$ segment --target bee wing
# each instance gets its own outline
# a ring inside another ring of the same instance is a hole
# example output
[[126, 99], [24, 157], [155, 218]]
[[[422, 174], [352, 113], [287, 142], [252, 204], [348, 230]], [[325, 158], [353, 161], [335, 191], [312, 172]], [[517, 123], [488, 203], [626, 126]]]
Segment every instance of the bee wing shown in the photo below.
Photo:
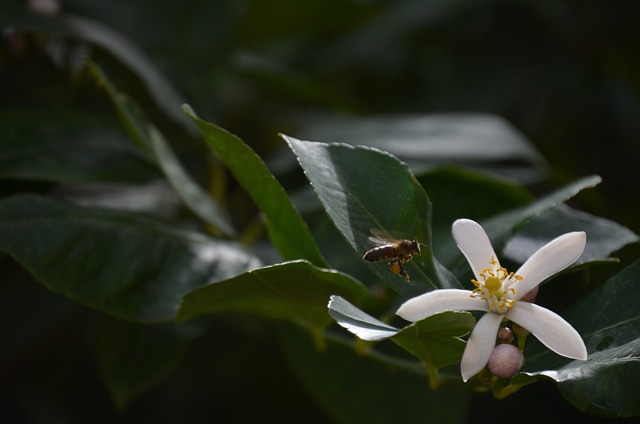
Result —
[[384, 245], [392, 243], [406, 238], [402, 236], [402, 233], [396, 232], [390, 232], [376, 228], [371, 228], [370, 231], [372, 235], [368, 239], [376, 245]]

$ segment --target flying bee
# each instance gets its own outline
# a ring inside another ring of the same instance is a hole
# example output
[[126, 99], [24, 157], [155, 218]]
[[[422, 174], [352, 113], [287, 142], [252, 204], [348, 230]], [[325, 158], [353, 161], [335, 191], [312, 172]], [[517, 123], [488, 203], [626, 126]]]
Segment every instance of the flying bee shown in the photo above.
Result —
[[368, 239], [377, 246], [365, 252], [363, 259], [369, 262], [377, 262], [389, 260], [388, 267], [392, 273], [401, 277], [407, 282], [410, 282], [410, 278], [403, 265], [411, 260], [414, 255], [421, 255], [420, 243], [414, 239], [410, 240], [406, 239], [395, 239], [386, 233], [373, 227], [370, 232], [374, 235]]

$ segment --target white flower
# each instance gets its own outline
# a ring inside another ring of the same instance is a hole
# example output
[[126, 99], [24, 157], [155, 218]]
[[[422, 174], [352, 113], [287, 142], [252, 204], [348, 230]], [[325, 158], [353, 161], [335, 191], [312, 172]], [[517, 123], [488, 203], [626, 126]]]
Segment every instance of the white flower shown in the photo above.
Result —
[[495, 346], [497, 333], [502, 320], [509, 320], [526, 329], [550, 349], [560, 355], [575, 359], [585, 360], [587, 356], [586, 348], [580, 334], [561, 317], [548, 309], [523, 301], [519, 301], [522, 297], [548, 277], [564, 269], [576, 261], [583, 251], [586, 243], [586, 234], [582, 232], [571, 232], [558, 237], [542, 247], [527, 260], [516, 273], [510, 273], [501, 266], [486, 233], [478, 223], [467, 219], [455, 221], [452, 227], [453, 237], [472, 268], [475, 278], [472, 282], [477, 287], [473, 291], [453, 289], [436, 290], [413, 298], [404, 303], [396, 312], [400, 317], [413, 322], [444, 311], [476, 310], [489, 312], [480, 318], [470, 336], [461, 361], [461, 374], [465, 382], [485, 367]]

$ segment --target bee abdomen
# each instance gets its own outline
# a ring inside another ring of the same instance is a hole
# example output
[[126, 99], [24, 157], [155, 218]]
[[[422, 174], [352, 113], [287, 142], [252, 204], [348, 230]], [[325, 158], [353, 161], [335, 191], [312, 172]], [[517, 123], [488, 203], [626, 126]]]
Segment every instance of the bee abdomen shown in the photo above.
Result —
[[389, 259], [395, 258], [397, 255], [397, 249], [390, 245], [388, 246], [382, 246], [374, 248], [368, 251], [364, 254], [363, 259], [369, 262], [377, 262]]

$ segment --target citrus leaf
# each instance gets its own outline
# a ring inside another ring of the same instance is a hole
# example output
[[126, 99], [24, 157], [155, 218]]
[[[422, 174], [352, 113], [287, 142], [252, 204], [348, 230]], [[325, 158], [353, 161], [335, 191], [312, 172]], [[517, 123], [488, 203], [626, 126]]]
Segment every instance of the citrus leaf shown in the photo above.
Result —
[[584, 263], [594, 261], [614, 260], [610, 255], [628, 244], [638, 242], [638, 236], [627, 228], [609, 220], [591, 215], [571, 208], [565, 205], [559, 206], [543, 214], [530, 222], [509, 241], [504, 249], [506, 257], [521, 264], [537, 250], [552, 239], [562, 234], [573, 231], [585, 231], [587, 235], [587, 243], [584, 252], [576, 263]]
[[326, 264], [308, 227], [294, 206], [283, 188], [273, 175], [259, 156], [239, 138], [214, 124], [198, 118], [188, 105], [184, 105], [184, 110], [197, 126], [211, 150], [215, 153], [231, 172], [242, 187], [246, 190], [263, 214], [271, 240], [284, 260], [305, 259], [319, 266], [325, 266]]
[[374, 318], [359, 309], [340, 296], [332, 295], [328, 307], [330, 316], [340, 325], [363, 340], [370, 341], [376, 341], [389, 338], [397, 334], [400, 330]]
[[532, 195], [524, 186], [513, 181], [486, 174], [479, 173], [466, 168], [442, 165], [434, 168], [425, 173], [418, 176], [418, 180], [428, 194], [434, 206], [433, 211], [433, 243], [436, 256], [438, 256], [438, 249], [441, 244], [451, 240], [451, 225], [456, 219], [463, 217], [479, 221], [508, 210], [529, 204], [533, 201]]
[[332, 296], [328, 306], [331, 317], [335, 319], [337, 323], [361, 339], [368, 341], [378, 341], [386, 339], [390, 339], [415, 356], [426, 366], [432, 380], [432, 385], [437, 386], [437, 369], [442, 367], [459, 363], [466, 344], [460, 337], [469, 333], [475, 325], [475, 318], [469, 312], [446, 312], [429, 317], [411, 324], [400, 330], [372, 317], [338, 296]]
[[209, 195], [198, 186], [185, 170], [160, 131], [146, 119], [142, 111], [135, 102], [125, 95], [117, 91], [116, 89], [100, 69], [94, 63], [86, 62], [88, 66], [98, 83], [105, 88], [119, 115], [135, 140], [149, 152], [185, 205], [201, 219], [221, 231], [224, 235], [235, 236], [236, 232], [226, 211]]
[[531, 379], [535, 380], [544, 377], [555, 381], [564, 397], [577, 408], [587, 413], [618, 417], [640, 416], [640, 393], [637, 389], [637, 382], [640, 375], [640, 305], [637, 294], [637, 284], [640, 279], [640, 260], [610, 279], [568, 310], [563, 315], [578, 331], [582, 335], [588, 350], [588, 359], [584, 361], [569, 361], [552, 353], [537, 343], [531, 346], [531, 352], [525, 351], [527, 361], [523, 373], [516, 376], [515, 384], [525, 384]]
[[144, 216], [128, 213], [78, 207], [50, 198], [34, 195], [17, 195], [0, 200], [0, 250], [9, 254], [48, 288], [91, 307], [123, 319], [145, 322], [172, 321], [184, 294], [211, 281], [226, 279], [259, 265], [258, 260], [234, 243], [219, 241], [200, 234], [176, 229]]
[[[597, 176], [590, 176], [575, 181], [527, 205], [516, 208], [480, 221], [492, 242], [495, 251], [502, 251], [508, 240], [529, 222], [550, 210], [557, 207], [583, 190], [595, 186], [601, 182], [601, 178]], [[438, 246], [438, 257], [459, 279], [470, 272], [465, 260], [451, 237]]]
[[371, 146], [390, 153], [407, 163], [415, 173], [419, 173], [431, 166], [447, 163], [453, 163], [470, 166], [481, 170], [504, 175], [521, 180], [529, 181], [539, 179], [546, 167], [546, 162], [524, 135], [505, 120], [496, 115], [463, 113], [441, 113], [432, 115], [378, 116], [363, 118], [325, 118], [314, 121], [301, 134], [307, 139]]
[[368, 293], [362, 284], [345, 274], [332, 270], [317, 267], [305, 260], [287, 262], [252, 270], [227, 280], [204, 286], [189, 293], [185, 296], [178, 312], [178, 320], [183, 321], [200, 315], [226, 311], [259, 314], [275, 319], [281, 319], [304, 323], [316, 328], [322, 328], [330, 323], [331, 319], [326, 310], [327, 299], [333, 294], [339, 294], [361, 303]]
[[[330, 144], [300, 140], [287, 136], [283, 136], [293, 151], [328, 215], [352, 249], [361, 255], [375, 246], [369, 239], [373, 228], [392, 233], [400, 232], [408, 239], [416, 239], [422, 243], [429, 243], [431, 239], [429, 222], [431, 218], [431, 204], [425, 192], [412, 175], [407, 166], [391, 155], [373, 148], [334, 143]], [[403, 297], [411, 297], [439, 287], [455, 286], [457, 282], [449, 279], [447, 272], [434, 261], [432, 250], [428, 246], [423, 248], [422, 256], [414, 256], [413, 261], [404, 265], [411, 277], [410, 284], [390, 272], [385, 263], [366, 263], [377, 275]]]
[[413, 323], [405, 328], [392, 338], [393, 341], [417, 357], [429, 367], [439, 368], [459, 363], [467, 343], [459, 338], [466, 335], [474, 328], [476, 322], [473, 316], [468, 312], [444, 312]]

